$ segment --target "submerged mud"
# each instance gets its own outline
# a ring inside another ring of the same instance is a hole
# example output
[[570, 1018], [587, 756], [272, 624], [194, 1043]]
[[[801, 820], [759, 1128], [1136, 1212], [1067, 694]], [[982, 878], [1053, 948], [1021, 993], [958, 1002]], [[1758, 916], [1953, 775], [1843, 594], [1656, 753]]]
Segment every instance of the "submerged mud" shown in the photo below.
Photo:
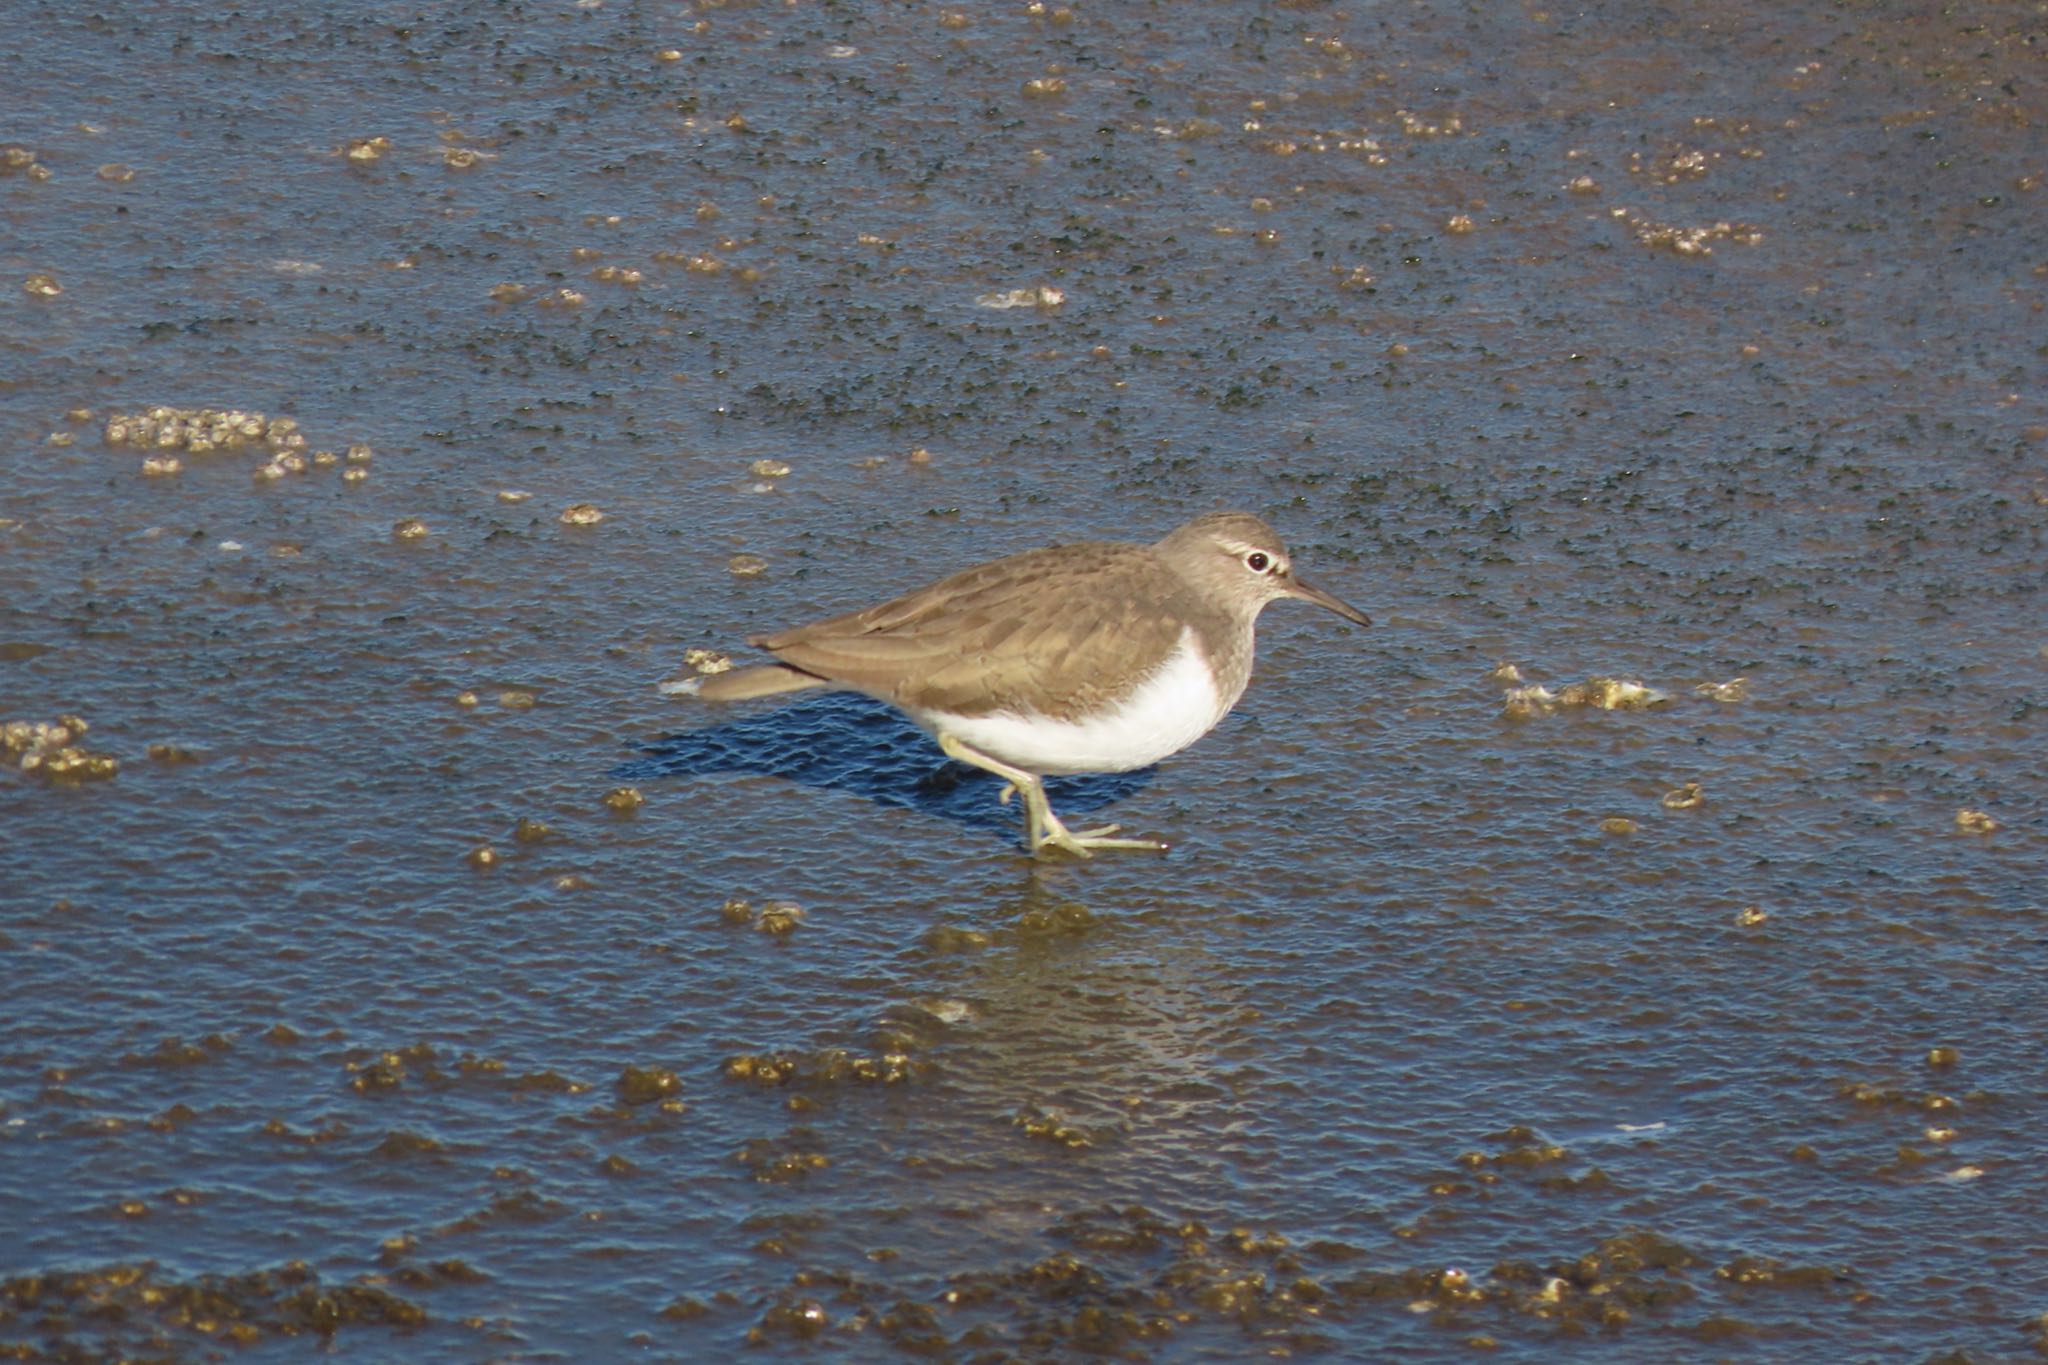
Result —
[[[729, 4], [41, 9], [13, 26], [0, 215], [0, 1354], [32, 1359], [702, 1359], [1691, 1358], [2007, 1360], [2048, 1350], [2039, 1074], [2048, 492], [2040, 17], [2027, 9], [1708, 4], [1667, 11], [1488, 4], [928, 7]], [[691, 681], [756, 659], [747, 637], [872, 603], [975, 562], [1062, 539], [1145, 539], [1229, 506], [1277, 525], [1307, 576], [1371, 613], [1371, 630], [1275, 605], [1250, 694], [1214, 734], [1152, 771], [1050, 782], [1060, 814], [1171, 843], [1167, 855], [1025, 859], [1017, 808], [883, 705], [817, 693], [714, 711]]]

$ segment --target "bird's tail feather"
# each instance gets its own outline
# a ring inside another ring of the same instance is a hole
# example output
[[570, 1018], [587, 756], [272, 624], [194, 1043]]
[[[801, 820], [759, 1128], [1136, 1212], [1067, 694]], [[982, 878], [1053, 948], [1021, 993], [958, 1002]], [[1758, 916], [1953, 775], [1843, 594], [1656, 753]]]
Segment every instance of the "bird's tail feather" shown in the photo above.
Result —
[[724, 703], [769, 696], [830, 685], [826, 679], [783, 664], [769, 664], [720, 673], [693, 680], [697, 685], [691, 690], [703, 700]]

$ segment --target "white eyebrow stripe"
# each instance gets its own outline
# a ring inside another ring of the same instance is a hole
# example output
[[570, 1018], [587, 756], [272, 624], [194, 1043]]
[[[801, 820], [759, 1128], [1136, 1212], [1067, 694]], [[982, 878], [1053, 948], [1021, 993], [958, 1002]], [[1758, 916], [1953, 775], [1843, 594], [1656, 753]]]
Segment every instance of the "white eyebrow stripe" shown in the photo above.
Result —
[[1275, 565], [1284, 569], [1288, 564], [1287, 556], [1271, 551], [1252, 543], [1229, 540], [1218, 540], [1218, 544], [1235, 555], [1242, 556], [1255, 550], [1268, 555]]

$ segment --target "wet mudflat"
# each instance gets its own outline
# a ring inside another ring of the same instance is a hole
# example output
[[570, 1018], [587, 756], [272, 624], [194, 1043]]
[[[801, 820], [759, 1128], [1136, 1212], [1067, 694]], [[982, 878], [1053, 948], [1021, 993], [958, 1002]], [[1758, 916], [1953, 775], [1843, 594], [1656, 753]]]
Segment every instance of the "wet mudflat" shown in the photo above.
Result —
[[[2048, 683], [2048, 193], [2039, 13], [2025, 6], [880, 6], [607, 4], [38, 8], [13, 24], [0, 201], [0, 1344], [22, 1358], [303, 1359], [310, 1341], [349, 1359], [1555, 1359], [2006, 1360], [2048, 1351], [2043, 752]], [[863, 604], [981, 559], [1064, 538], [1147, 538], [1222, 506], [1260, 512], [1288, 535], [1304, 573], [1374, 615], [1371, 631], [1285, 604], [1267, 612], [1253, 691], [1215, 735], [1150, 773], [1054, 783], [1057, 808], [1175, 841], [1169, 855], [1026, 860], [1015, 812], [886, 710], [841, 697], [711, 711], [654, 690], [759, 632]]]

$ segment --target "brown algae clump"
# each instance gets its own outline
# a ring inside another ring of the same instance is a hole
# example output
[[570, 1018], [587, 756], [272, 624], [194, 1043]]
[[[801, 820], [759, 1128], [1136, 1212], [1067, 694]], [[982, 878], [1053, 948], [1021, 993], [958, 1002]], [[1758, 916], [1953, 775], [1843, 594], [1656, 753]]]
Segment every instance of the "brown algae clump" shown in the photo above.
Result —
[[1072, 1149], [1085, 1149], [1096, 1146], [1096, 1139], [1088, 1130], [1067, 1121], [1065, 1116], [1056, 1111], [1030, 1106], [1013, 1116], [1013, 1124], [1032, 1139]]
[[1960, 833], [1975, 835], [1988, 835], [1999, 829], [1999, 822], [1986, 811], [1965, 808], [1957, 811], [1954, 817], [1954, 828]]
[[0, 175], [21, 175], [35, 181], [46, 181], [53, 177], [47, 166], [40, 162], [32, 149], [22, 145], [10, 143], [0, 146]]
[[339, 460], [332, 452], [308, 450], [308, 441], [295, 419], [242, 409], [190, 408], [155, 405], [138, 411], [111, 413], [101, 431], [108, 447], [145, 452], [144, 474], [156, 475], [175, 473], [182, 467], [182, 457], [204, 456], [219, 452], [252, 452], [269, 457], [251, 472], [259, 482], [272, 482], [316, 468], [332, 468]]
[[682, 1082], [675, 1071], [662, 1067], [641, 1067], [629, 1065], [623, 1069], [616, 1086], [621, 1101], [628, 1105], [668, 1104], [678, 1102], [682, 1091]]
[[1762, 240], [1762, 230], [1754, 225], [1723, 220], [1704, 225], [1688, 226], [1660, 222], [1625, 206], [1610, 210], [1612, 218], [1624, 225], [1639, 244], [1652, 250], [1659, 250], [1685, 257], [1712, 256], [1715, 243], [1728, 242], [1745, 245], [1754, 245]]
[[901, 1053], [887, 1053], [876, 1056], [859, 1055], [842, 1048], [825, 1048], [809, 1053], [782, 1052], [738, 1055], [728, 1058], [721, 1069], [726, 1078], [768, 1088], [791, 1086], [826, 1088], [850, 1085], [899, 1084], [925, 1075], [930, 1066]]
[[801, 1150], [796, 1144], [811, 1137], [808, 1131], [800, 1129], [792, 1132], [788, 1143], [780, 1143], [768, 1138], [752, 1138], [734, 1154], [734, 1159], [751, 1170], [756, 1180], [765, 1183], [786, 1183], [803, 1179], [813, 1171], [827, 1168], [830, 1159], [818, 1152]]
[[783, 900], [764, 901], [757, 907], [744, 898], [732, 897], [722, 904], [718, 913], [726, 923], [738, 926], [750, 926], [759, 932], [778, 938], [790, 935], [807, 920], [806, 912], [795, 902]]
[[760, 906], [755, 918], [754, 927], [758, 932], [777, 937], [784, 937], [794, 932], [806, 919], [805, 911], [793, 901], [769, 901]]
[[119, 771], [119, 762], [113, 756], [86, 750], [77, 743], [89, 727], [84, 718], [66, 714], [53, 723], [17, 721], [0, 724], [0, 755], [20, 769], [48, 780], [74, 782], [112, 778]]
[[348, 1086], [358, 1094], [367, 1095], [400, 1088], [408, 1080], [434, 1083], [446, 1081], [448, 1076], [438, 1065], [439, 1056], [430, 1044], [421, 1041], [396, 1050], [377, 1052], [358, 1052], [344, 1063], [349, 1074]]
[[185, 408], [156, 405], [140, 411], [110, 414], [102, 430], [106, 445], [148, 451], [174, 450], [192, 454], [252, 449], [275, 453], [303, 448], [304, 439], [295, 420], [286, 416], [272, 419], [262, 413], [239, 409]]
[[1660, 705], [1670, 700], [1669, 695], [1638, 682], [1597, 676], [1582, 683], [1567, 686], [1557, 694], [1559, 703], [1565, 706], [1587, 706], [1605, 710], [1639, 710]]
[[1519, 669], [1511, 664], [1502, 664], [1491, 675], [1494, 681], [1504, 684], [1503, 709], [1505, 716], [1518, 719], [1550, 714], [1560, 709], [1583, 708], [1606, 710], [1644, 710], [1663, 705], [1671, 700], [1670, 694], [1647, 686], [1641, 682], [1598, 676], [1553, 691], [1543, 685], [1526, 683]]
[[[327, 1287], [304, 1261], [291, 1261], [278, 1268], [177, 1280], [151, 1262], [16, 1276], [0, 1282], [0, 1304], [7, 1304], [9, 1328], [59, 1344], [58, 1358], [185, 1358], [188, 1349], [199, 1357], [213, 1357], [222, 1345], [247, 1346], [313, 1335], [330, 1339], [342, 1330], [363, 1327], [414, 1328], [427, 1322], [426, 1310], [384, 1288], [370, 1275]], [[91, 1324], [92, 1351], [75, 1350], [82, 1324]]]

